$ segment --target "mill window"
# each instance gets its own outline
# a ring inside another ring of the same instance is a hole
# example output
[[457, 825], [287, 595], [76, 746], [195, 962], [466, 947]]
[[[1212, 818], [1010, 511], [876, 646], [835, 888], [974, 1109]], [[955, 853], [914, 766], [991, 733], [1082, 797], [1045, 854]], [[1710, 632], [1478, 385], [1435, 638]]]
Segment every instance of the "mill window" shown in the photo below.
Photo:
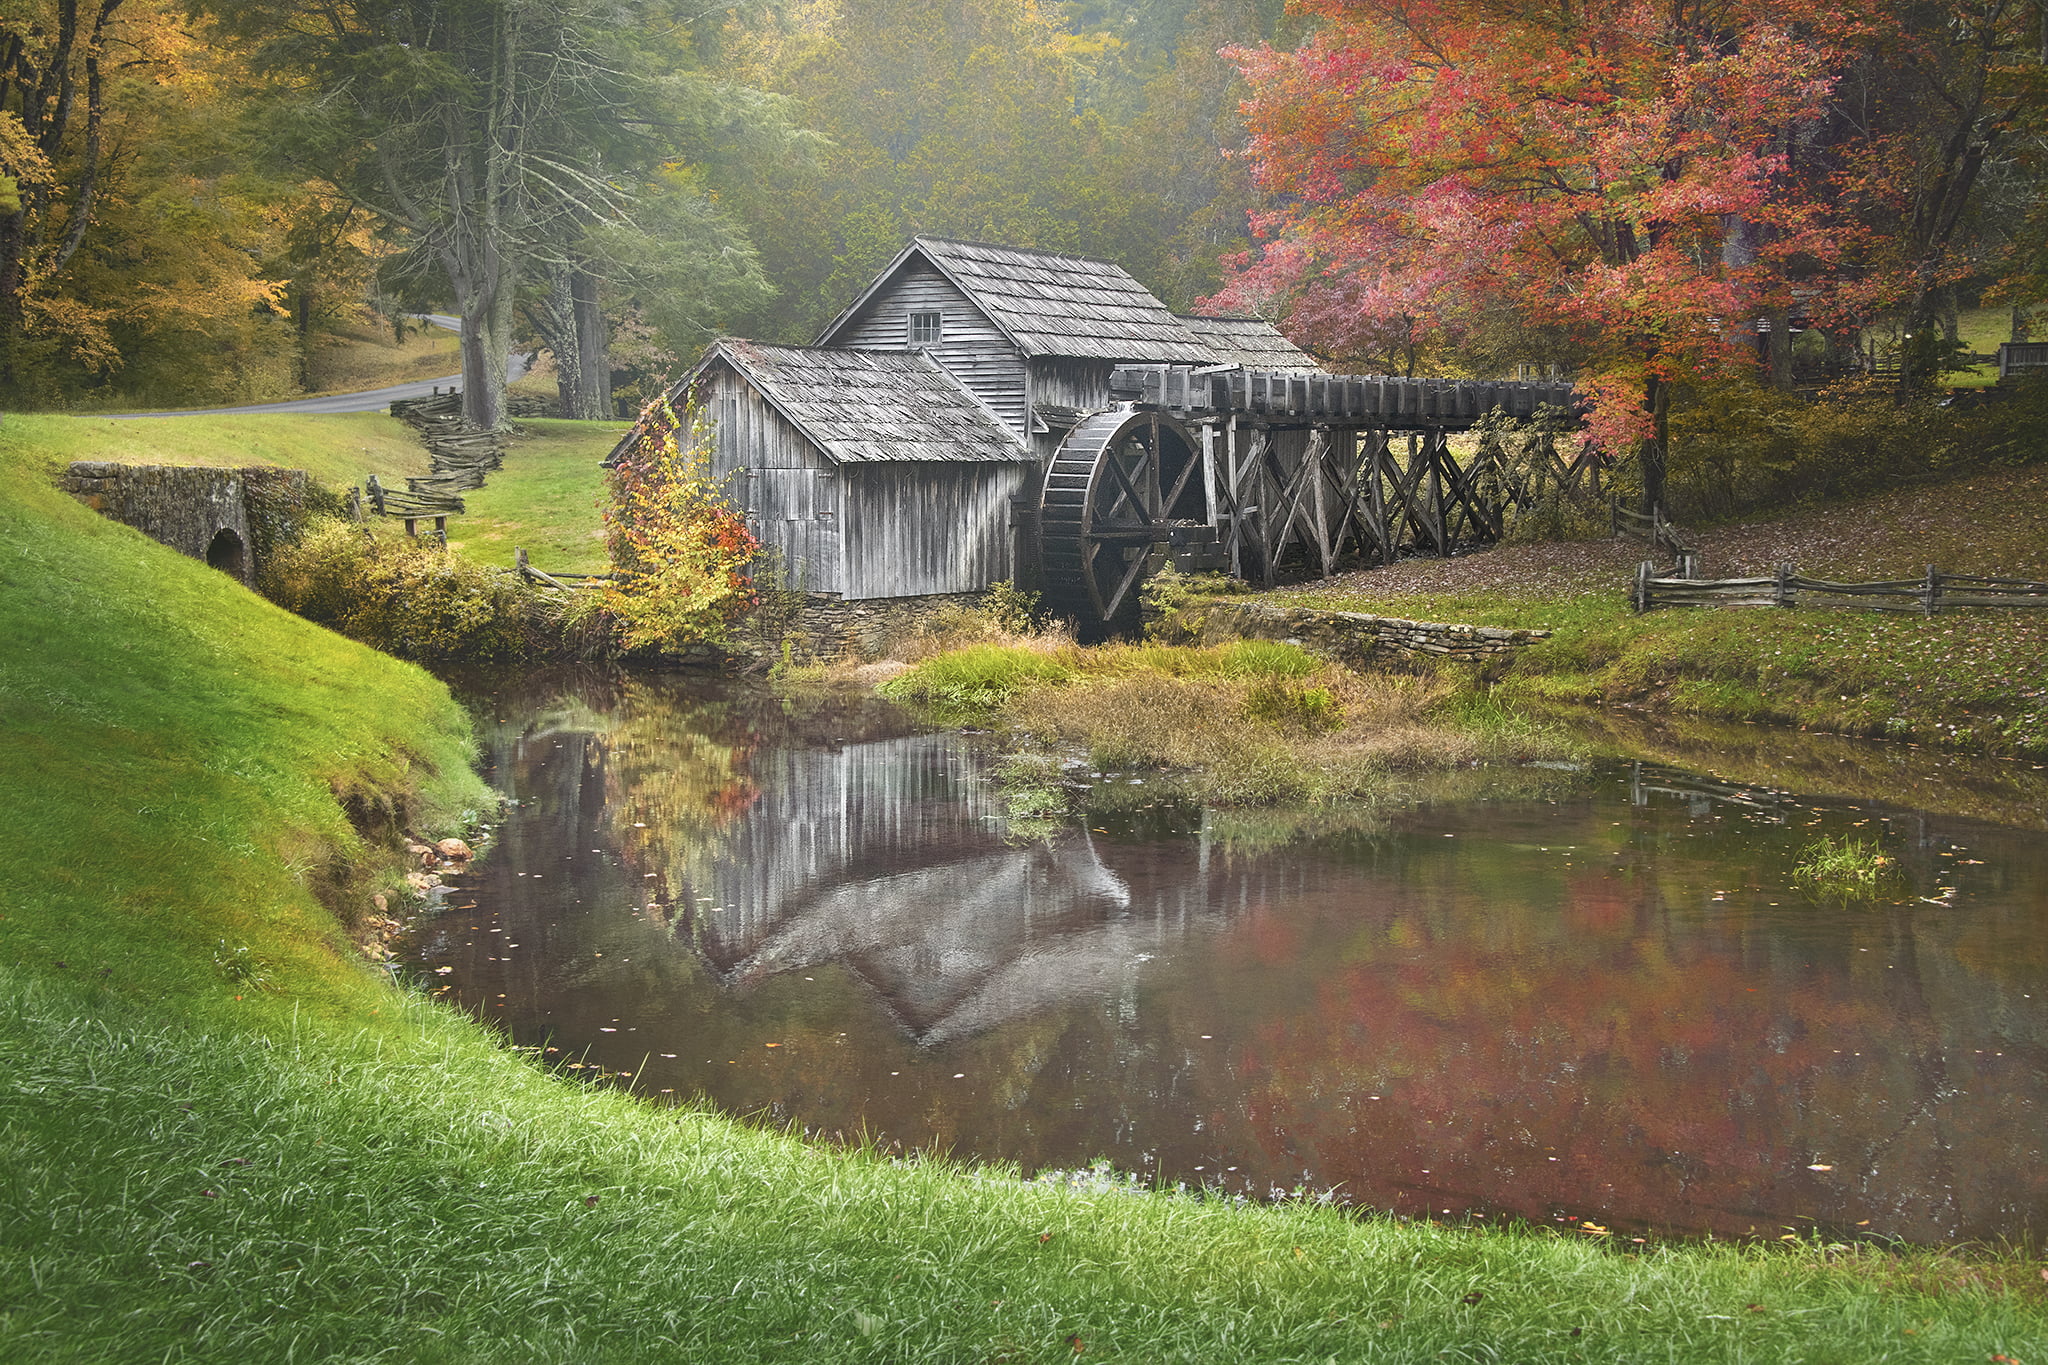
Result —
[[909, 314], [909, 341], [912, 346], [934, 346], [940, 344], [942, 328], [942, 314], [937, 311], [914, 311]]

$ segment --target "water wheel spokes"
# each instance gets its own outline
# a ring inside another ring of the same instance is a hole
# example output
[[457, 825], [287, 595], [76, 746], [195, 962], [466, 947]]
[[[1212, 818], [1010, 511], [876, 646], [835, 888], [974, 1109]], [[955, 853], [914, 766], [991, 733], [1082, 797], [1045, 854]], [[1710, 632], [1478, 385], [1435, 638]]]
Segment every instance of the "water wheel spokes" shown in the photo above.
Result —
[[1171, 417], [1125, 409], [1096, 414], [1077, 425], [1056, 453], [1047, 474], [1042, 513], [1042, 556], [1048, 596], [1056, 606], [1097, 621], [1108, 621], [1126, 606], [1153, 559], [1155, 549], [1171, 540], [1176, 514], [1206, 520], [1206, 508], [1190, 505], [1191, 480], [1200, 463], [1193, 442]]

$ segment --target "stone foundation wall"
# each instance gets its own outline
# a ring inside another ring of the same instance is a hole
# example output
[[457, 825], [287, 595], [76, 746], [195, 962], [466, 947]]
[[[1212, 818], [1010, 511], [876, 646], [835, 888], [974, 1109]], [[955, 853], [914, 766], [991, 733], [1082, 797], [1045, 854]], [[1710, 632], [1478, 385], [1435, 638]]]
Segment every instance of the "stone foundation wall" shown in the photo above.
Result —
[[772, 603], [727, 646], [728, 653], [742, 658], [771, 661], [782, 656], [782, 639], [789, 639], [791, 657], [801, 662], [883, 658], [894, 641], [916, 633], [941, 613], [980, 606], [983, 594], [975, 593], [846, 600], [835, 594], [801, 593], [793, 611], [785, 614]]
[[1283, 607], [1256, 603], [1214, 602], [1183, 608], [1179, 614], [1179, 629], [1207, 645], [1242, 639], [1274, 640], [1295, 643], [1317, 656], [1359, 665], [1396, 654], [1475, 659], [1511, 652], [1550, 634], [1546, 631], [1435, 623], [1350, 612]]
[[223, 532], [231, 532], [240, 549], [232, 571], [246, 582], [252, 577], [257, 556], [271, 544], [264, 513], [273, 506], [305, 502], [310, 481], [304, 471], [268, 467], [236, 468], [130, 465], [90, 460], [71, 463], [60, 486], [95, 510], [193, 558], [206, 560]]

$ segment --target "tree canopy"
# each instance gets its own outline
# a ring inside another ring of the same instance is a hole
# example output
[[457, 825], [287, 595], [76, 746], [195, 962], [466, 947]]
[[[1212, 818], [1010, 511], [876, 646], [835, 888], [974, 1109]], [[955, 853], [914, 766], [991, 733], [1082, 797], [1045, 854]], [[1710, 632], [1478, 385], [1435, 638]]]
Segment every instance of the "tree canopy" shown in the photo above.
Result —
[[1782, 344], [1793, 313], [1851, 329], [1887, 309], [1924, 319], [1932, 293], [1984, 266], [1969, 227], [1979, 173], [2000, 140], [2040, 113], [2038, 82], [2000, 74], [2018, 54], [2012, 6], [1821, 4], [1811, 0], [1715, 0], [1671, 7], [1621, 0], [1549, 8], [1499, 0], [1304, 0], [1318, 24], [1296, 48], [1242, 48], [1235, 52], [1251, 84], [1252, 164], [1273, 206], [1259, 218], [1260, 251], [1241, 260], [1216, 303], [1285, 315], [1294, 335], [1329, 354], [1400, 369], [1419, 361], [1497, 371], [1513, 360], [1572, 365], [1595, 400], [1593, 436], [1614, 448], [1640, 447], [1648, 496], [1657, 497], [1670, 384], [1755, 357], [1759, 329]]

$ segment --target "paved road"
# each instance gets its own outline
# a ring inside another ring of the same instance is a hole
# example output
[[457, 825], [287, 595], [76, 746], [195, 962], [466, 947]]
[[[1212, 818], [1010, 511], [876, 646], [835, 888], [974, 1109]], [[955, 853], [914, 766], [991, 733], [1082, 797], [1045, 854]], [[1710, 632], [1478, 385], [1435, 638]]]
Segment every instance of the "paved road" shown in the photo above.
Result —
[[[437, 390], [460, 390], [463, 377], [459, 374], [394, 385], [367, 391], [312, 397], [273, 403], [207, 409], [108, 414], [95, 414], [119, 419], [166, 416], [281, 413], [346, 413], [384, 410], [395, 400], [430, 396]], [[507, 383], [520, 378], [528, 368], [526, 355], [514, 353], [507, 359]], [[460, 320], [454, 316], [428, 314], [417, 317], [450, 331], [460, 331]]]

